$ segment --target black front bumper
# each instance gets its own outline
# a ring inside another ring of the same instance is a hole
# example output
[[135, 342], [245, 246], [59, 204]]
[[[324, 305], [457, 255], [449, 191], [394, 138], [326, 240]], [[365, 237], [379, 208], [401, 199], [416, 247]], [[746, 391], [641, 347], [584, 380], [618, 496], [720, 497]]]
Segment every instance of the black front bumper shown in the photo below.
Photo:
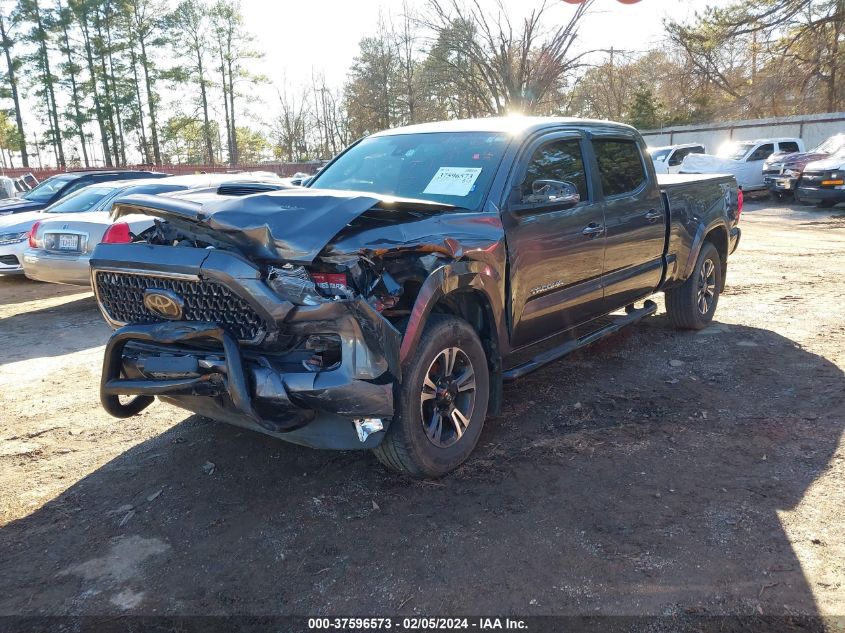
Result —
[[[133, 415], [155, 397], [210, 418], [257, 430], [296, 443], [319, 448], [351, 449], [377, 447], [384, 435], [384, 431], [360, 434], [360, 421], [378, 420], [385, 431], [394, 412], [393, 387], [399, 379], [399, 332], [362, 299], [326, 302], [315, 306], [295, 306], [267, 292], [249, 293], [250, 284], [233, 284], [239, 277], [234, 269], [245, 264], [238, 257], [228, 269], [219, 269], [227, 260], [218, 254], [214, 268], [208, 268], [208, 257], [199, 263], [198, 277], [225, 280], [228, 288], [250, 302], [263, 316], [276, 315], [267, 327], [275, 334], [266, 345], [249, 345], [237, 342], [233, 335], [214, 322], [178, 321], [123, 325], [114, 332], [106, 347], [101, 384], [101, 400], [107, 411], [119, 417]], [[337, 336], [341, 361], [323, 371], [303, 366], [301, 352], [278, 343], [284, 337], [300, 339], [313, 335]], [[136, 255], [129, 244], [101, 251], [92, 266], [94, 276], [106, 250], [111, 254], [106, 269], [138, 270], [138, 261], [123, 266], [119, 259]], [[117, 396], [137, 396], [135, 403], [122, 405]], [[157, 275], [166, 275], [160, 263]]]
[[795, 194], [803, 201], [826, 201], [845, 202], [845, 190], [829, 188], [805, 187], [799, 186]]

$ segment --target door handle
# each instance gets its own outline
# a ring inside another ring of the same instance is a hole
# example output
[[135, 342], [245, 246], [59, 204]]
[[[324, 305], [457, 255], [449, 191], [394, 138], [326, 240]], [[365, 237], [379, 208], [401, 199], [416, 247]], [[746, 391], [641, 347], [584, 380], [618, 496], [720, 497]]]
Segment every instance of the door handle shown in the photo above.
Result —
[[603, 233], [604, 231], [604, 226], [592, 223], [586, 227], [582, 230], [582, 234], [591, 238]]
[[663, 212], [652, 209], [645, 214], [645, 218], [652, 223], [663, 216]]

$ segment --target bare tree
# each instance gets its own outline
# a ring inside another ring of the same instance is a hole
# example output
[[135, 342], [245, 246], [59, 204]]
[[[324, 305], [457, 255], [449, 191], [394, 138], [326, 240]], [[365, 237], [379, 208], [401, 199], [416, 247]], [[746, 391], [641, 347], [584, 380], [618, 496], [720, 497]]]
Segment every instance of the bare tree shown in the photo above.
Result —
[[469, 73], [477, 79], [473, 88], [476, 94], [486, 94], [489, 114], [502, 114], [512, 111], [531, 113], [553, 91], [557, 89], [563, 77], [581, 67], [583, 58], [589, 51], [574, 54], [573, 49], [582, 20], [589, 11], [593, 0], [587, 0], [575, 8], [568, 21], [546, 29], [548, 8], [553, 4], [545, 0], [516, 26], [512, 22], [502, 0], [495, 0], [496, 12], [491, 15], [481, 4], [480, 0], [429, 0], [429, 17], [423, 20], [436, 36], [446, 35], [437, 42], [452, 51], [457, 59], [464, 60], [471, 68], [461, 68], [456, 61], [451, 70], [456, 73]]
[[276, 151], [277, 157], [292, 162], [307, 158], [309, 147], [309, 121], [313, 115], [310, 106], [309, 96], [306, 90], [302, 90], [299, 95], [291, 94], [285, 81], [282, 90], [277, 90], [279, 102], [279, 114], [273, 121], [271, 127], [273, 137], [276, 143]]

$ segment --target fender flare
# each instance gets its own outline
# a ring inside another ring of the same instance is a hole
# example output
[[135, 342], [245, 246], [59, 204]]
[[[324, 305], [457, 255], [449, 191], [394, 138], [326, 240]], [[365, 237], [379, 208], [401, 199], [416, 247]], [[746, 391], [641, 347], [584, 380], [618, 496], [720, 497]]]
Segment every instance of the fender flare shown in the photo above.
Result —
[[496, 330], [497, 344], [502, 349], [503, 328], [501, 323], [504, 313], [504, 300], [501, 289], [502, 285], [500, 275], [492, 266], [479, 261], [457, 261], [442, 266], [436, 269], [427, 277], [417, 296], [401, 343], [399, 357], [400, 363], [404, 363], [416, 348], [428, 317], [434, 307], [440, 299], [455, 292], [468, 291], [479, 291], [486, 297], [492, 310], [493, 326]]
[[[694, 270], [695, 264], [698, 258], [706, 236], [715, 229], [719, 228], [724, 231], [725, 243], [729, 245], [730, 234], [726, 222], [722, 219], [718, 219], [707, 225], [699, 224], [693, 239], [689, 254], [683, 270], [682, 281], [687, 280]], [[722, 262], [723, 267], [726, 261]]]

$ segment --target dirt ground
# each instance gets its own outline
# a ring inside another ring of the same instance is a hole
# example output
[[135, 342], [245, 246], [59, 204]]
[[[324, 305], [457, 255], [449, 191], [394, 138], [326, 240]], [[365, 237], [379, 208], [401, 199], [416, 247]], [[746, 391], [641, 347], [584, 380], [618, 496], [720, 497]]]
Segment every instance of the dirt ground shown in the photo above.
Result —
[[0, 614], [86, 614], [521, 614], [765, 614], [845, 615], [845, 213], [758, 203], [747, 204], [740, 249], [732, 259], [715, 324], [699, 334], [672, 330], [661, 308], [657, 316], [507, 387], [503, 415], [489, 419], [474, 457], [455, 474], [437, 482], [415, 482], [386, 472], [369, 453], [313, 451], [204, 419], [158, 402], [129, 421], [112, 419], [99, 408], [97, 390], [103, 345], [109, 333], [89, 291], [16, 279], [0, 278]]

